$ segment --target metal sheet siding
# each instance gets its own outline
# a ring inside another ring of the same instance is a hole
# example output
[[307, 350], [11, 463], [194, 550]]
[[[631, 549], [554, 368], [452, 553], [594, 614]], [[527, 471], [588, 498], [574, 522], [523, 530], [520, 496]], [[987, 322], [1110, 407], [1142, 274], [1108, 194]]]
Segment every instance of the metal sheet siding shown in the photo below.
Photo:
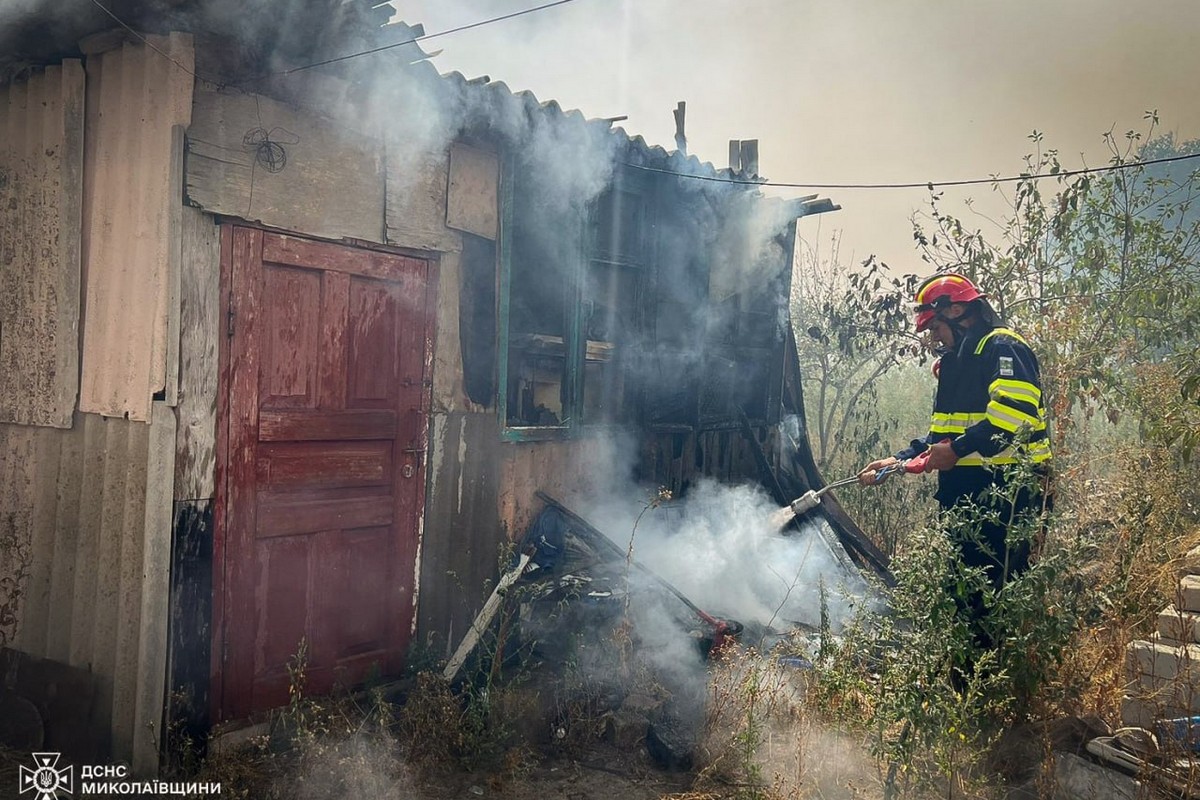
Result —
[[0, 620], [0, 639], [31, 655], [58, 660], [93, 672], [99, 677], [106, 707], [110, 709], [114, 756], [152, 770], [157, 762], [156, 746], [146, 731], [160, 729], [166, 642], [167, 580], [175, 427], [174, 411], [162, 403], [154, 404], [152, 425], [77, 413], [74, 428], [65, 430], [0, 424], [0, 533], [18, 537], [17, 547], [8, 548], [0, 565], [0, 579], [24, 572], [21, 597], [13, 620]]
[[0, 88], [0, 338], [0, 421], [68, 428], [78, 390], [78, 332], [80, 293], [80, 220], [82, 196], [84, 73], [79, 60], [67, 60], [60, 66], [50, 66], [25, 81]]
[[[193, 76], [142, 44], [127, 43], [117, 49], [87, 57], [87, 132], [84, 183], [84, 255], [86, 282], [80, 410], [149, 422], [153, 395], [167, 388], [171, 299], [179, 277], [171, 273], [179, 263], [172, 250], [179, 243], [177, 208], [182, 178], [173, 126], [187, 126], [191, 118]], [[195, 59], [190, 35], [176, 34], [151, 38], [156, 47], [191, 71]]]

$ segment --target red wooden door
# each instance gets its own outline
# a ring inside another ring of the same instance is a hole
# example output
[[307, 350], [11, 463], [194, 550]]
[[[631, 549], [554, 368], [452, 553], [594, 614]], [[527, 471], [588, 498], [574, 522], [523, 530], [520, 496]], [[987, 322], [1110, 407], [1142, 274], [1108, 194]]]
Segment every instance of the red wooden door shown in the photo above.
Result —
[[241, 227], [227, 230], [230, 284], [229, 415], [221, 609], [224, 642], [218, 718], [236, 718], [288, 703], [288, 664], [304, 640], [307, 652], [305, 690], [316, 694], [360, 682], [371, 669], [394, 675], [401, 668], [413, 625], [417, 554], [423, 510], [434, 287], [428, 261], [323, 243]]

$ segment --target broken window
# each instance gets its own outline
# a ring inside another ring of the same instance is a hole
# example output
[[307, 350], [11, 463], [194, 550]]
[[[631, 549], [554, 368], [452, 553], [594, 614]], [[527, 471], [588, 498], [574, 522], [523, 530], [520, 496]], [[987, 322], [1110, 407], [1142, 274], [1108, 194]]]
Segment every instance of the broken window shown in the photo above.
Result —
[[540, 188], [534, 171], [526, 169], [514, 176], [509, 212], [511, 240], [507, 253], [507, 346], [506, 423], [508, 427], [564, 427], [568, 422], [568, 356], [573, 338], [568, 320], [568, 302], [578, 259], [571, 228], [579, 225]]
[[510, 158], [505, 191], [501, 244], [503, 278], [501, 303], [503, 407], [507, 439], [536, 438], [565, 431], [578, 424], [619, 422], [631, 419], [631, 393], [627, 382], [628, 358], [640, 330], [637, 307], [648, 261], [648, 205], [643, 187], [621, 177], [586, 208], [557, 195], [553, 186], [544, 185], [534, 163]]
[[591, 217], [591, 245], [582, 294], [583, 331], [586, 344], [583, 362], [582, 413], [584, 423], [626, 422], [632, 415], [630, 392], [626, 374], [631, 365], [632, 352], [641, 330], [637, 309], [648, 260], [649, 207], [642, 184], [619, 174], [613, 187], [601, 194], [593, 205]]

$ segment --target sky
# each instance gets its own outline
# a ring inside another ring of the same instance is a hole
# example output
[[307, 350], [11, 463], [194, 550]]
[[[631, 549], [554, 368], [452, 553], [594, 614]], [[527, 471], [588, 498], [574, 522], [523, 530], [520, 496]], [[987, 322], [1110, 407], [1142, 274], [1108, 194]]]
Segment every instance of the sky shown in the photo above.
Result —
[[[1200, 74], [1200, 3], [1195, 0], [974, 0], [965, 3], [946, 0], [724, 0], [575, 0], [564, 5], [424, 42], [439, 70], [487, 76], [594, 117], [629, 116], [619, 126], [673, 150], [673, 108], [686, 101], [688, 152], [719, 167], [727, 166], [729, 139], [759, 139], [761, 175], [776, 182], [865, 183], [953, 180], [1019, 173], [1034, 129], [1044, 132], [1044, 147], [1058, 149], [1065, 168], [1102, 165], [1109, 157], [1101, 135], [1106, 131], [1145, 130], [1144, 111], [1158, 110], [1161, 130], [1185, 139], [1200, 138], [1196, 76]], [[911, 215], [928, 202], [927, 190], [819, 190], [843, 210], [802, 222], [799, 235], [819, 258], [830, 257], [832, 236], [841, 236], [840, 262], [849, 265], [874, 254], [898, 272], [926, 272], [913, 245]], [[397, 20], [422, 24], [432, 33], [538, 5], [545, 0], [392, 0]], [[970, 197], [978, 210], [996, 217], [1004, 208], [989, 186], [945, 190], [947, 207], [989, 226], [962, 205]], [[775, 190], [788, 197], [817, 190]]]

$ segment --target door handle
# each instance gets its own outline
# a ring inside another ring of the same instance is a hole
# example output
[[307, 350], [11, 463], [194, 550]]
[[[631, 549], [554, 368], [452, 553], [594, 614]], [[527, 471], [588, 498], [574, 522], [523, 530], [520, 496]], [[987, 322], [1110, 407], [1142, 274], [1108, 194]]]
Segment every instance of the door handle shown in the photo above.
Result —
[[405, 463], [401, 468], [401, 473], [404, 478], [409, 479], [414, 476], [417, 468], [422, 462], [426, 454], [426, 447], [411, 447], [402, 449], [403, 453], [412, 455], [416, 457], [416, 466], [412, 463]]

